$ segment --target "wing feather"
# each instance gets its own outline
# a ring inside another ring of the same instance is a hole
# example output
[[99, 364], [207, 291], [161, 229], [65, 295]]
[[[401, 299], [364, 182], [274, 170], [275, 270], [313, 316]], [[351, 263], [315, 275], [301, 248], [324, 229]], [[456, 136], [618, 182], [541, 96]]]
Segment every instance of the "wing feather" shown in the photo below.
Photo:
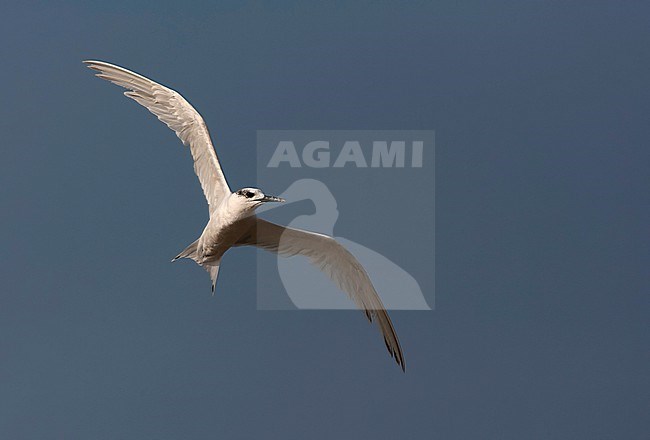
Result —
[[331, 237], [322, 234], [281, 226], [255, 217], [248, 231], [236, 245], [252, 245], [280, 255], [286, 257], [302, 255], [308, 258], [313, 264], [330, 277], [332, 281], [352, 299], [358, 307], [363, 311], [370, 322], [376, 321], [383, 336], [386, 347], [391, 355], [401, 367], [405, 371], [405, 363], [400, 343], [389, 316], [370, 279], [363, 267], [353, 255]]
[[211, 212], [217, 207], [220, 202], [230, 191], [221, 168], [206, 125], [200, 114], [177, 92], [136, 73], [115, 65], [105, 62], [89, 60], [84, 62], [89, 68], [98, 72], [96, 76], [127, 89], [124, 94], [146, 108], [176, 133], [185, 146], [189, 146], [194, 162], [194, 170], [198, 177]]

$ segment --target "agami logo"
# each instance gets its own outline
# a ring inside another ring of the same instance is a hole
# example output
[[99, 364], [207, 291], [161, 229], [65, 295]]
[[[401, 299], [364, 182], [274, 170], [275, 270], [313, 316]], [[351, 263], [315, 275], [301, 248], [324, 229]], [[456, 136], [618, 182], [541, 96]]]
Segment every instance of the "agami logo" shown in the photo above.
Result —
[[342, 168], [346, 167], [367, 168], [421, 168], [423, 163], [424, 140], [406, 141], [387, 141], [383, 140], [369, 141], [347, 140], [341, 143], [336, 143], [323, 140], [314, 140], [303, 144], [288, 140], [281, 140], [277, 144], [274, 152], [266, 166], [270, 168], [288, 167], [297, 168], [304, 166], [314, 168]]
[[[290, 227], [331, 237], [360, 263], [386, 309], [411, 310], [431, 310], [435, 302], [435, 132], [431, 130], [257, 130], [257, 178], [287, 201], [266, 215]], [[341, 292], [326, 274], [314, 269], [306, 259], [279, 259], [260, 253], [257, 262], [258, 284], [258, 308], [265, 310], [346, 309], [356, 307], [355, 302]], [[413, 231], [417, 231], [417, 240], [402, 240]], [[291, 235], [280, 241], [290, 248]], [[427, 189], [409, 192], [407, 188]]]

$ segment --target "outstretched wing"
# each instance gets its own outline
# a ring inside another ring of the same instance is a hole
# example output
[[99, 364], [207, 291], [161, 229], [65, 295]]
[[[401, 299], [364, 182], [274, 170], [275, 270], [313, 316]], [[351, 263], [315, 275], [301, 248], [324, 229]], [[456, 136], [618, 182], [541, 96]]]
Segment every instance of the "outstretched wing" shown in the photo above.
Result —
[[105, 62], [88, 60], [83, 62], [90, 68], [98, 72], [97, 76], [129, 90], [124, 94], [146, 108], [174, 131], [182, 141], [184, 145], [189, 146], [194, 162], [194, 169], [199, 179], [211, 213], [215, 209], [223, 198], [231, 192], [223, 174], [206, 125], [200, 114], [177, 92], [129, 70]]
[[331, 237], [321, 234], [281, 226], [255, 217], [249, 229], [243, 236], [236, 245], [252, 245], [286, 257], [298, 255], [306, 256], [312, 263], [329, 276], [340, 289], [347, 293], [359, 308], [363, 310], [370, 322], [376, 321], [383, 335], [386, 346], [389, 352], [400, 366], [405, 370], [405, 364], [401, 347], [393, 326], [385, 308], [364, 268], [353, 255]]

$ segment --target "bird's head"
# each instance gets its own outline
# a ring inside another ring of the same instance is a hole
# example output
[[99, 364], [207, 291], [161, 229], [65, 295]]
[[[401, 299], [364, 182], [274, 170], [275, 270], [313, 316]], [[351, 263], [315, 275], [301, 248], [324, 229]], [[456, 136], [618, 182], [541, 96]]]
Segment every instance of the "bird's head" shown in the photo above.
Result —
[[281, 198], [264, 194], [259, 188], [243, 188], [233, 193], [229, 201], [229, 205], [233, 208], [244, 213], [250, 213], [263, 204], [270, 202], [285, 202], [285, 200]]

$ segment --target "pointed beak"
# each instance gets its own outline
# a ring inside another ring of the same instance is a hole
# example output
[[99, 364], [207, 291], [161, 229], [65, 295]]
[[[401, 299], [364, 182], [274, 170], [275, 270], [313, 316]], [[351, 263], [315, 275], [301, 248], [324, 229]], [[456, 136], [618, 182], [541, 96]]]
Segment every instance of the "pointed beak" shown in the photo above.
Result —
[[262, 199], [258, 200], [261, 202], [285, 202], [285, 199], [278, 197], [265, 195]]

